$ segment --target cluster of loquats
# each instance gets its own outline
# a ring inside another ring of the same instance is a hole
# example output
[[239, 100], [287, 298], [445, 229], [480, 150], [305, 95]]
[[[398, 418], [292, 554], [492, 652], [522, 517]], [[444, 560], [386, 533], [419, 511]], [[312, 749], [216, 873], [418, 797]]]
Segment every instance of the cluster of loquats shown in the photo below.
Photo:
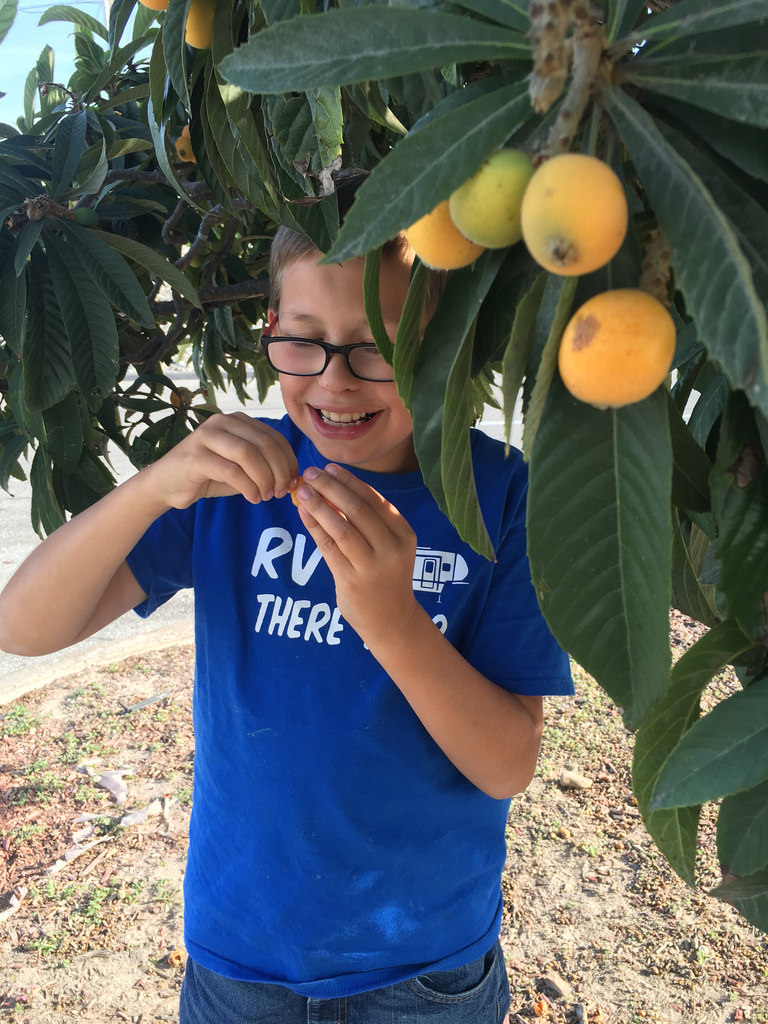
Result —
[[[536, 168], [526, 152], [509, 148], [494, 151], [473, 175], [447, 199], [405, 231], [406, 239], [422, 261], [433, 268], [451, 270], [471, 264], [486, 248], [504, 248], [522, 240], [535, 261], [552, 274], [569, 277], [588, 274], [607, 264], [619, 252], [628, 228], [628, 204], [620, 177], [602, 160], [582, 153], [562, 153], [543, 162]], [[660, 301], [641, 289], [615, 289], [593, 296], [575, 313], [562, 335], [557, 363], [565, 386], [576, 398], [600, 408], [615, 408], [647, 398], [664, 380], [673, 362], [676, 330], [671, 315]]]

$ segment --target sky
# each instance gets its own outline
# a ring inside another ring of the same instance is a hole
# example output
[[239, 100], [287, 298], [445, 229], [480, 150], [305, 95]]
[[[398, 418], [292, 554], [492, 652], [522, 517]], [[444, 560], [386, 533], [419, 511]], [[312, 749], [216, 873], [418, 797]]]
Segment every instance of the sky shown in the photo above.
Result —
[[[7, 95], [0, 99], [0, 121], [14, 125], [17, 119], [23, 112], [23, 98], [24, 84], [28, 73], [35, 64], [45, 45], [51, 45], [55, 54], [55, 79], [65, 85], [74, 69], [74, 25], [70, 22], [52, 22], [42, 26], [37, 25], [41, 16], [49, 7], [55, 6], [55, 0], [44, 2], [37, 0], [18, 0], [18, 12], [12, 27], [0, 45], [0, 91]], [[65, 5], [79, 8], [104, 23], [104, 0], [84, 0], [69, 3], [63, 0]]]

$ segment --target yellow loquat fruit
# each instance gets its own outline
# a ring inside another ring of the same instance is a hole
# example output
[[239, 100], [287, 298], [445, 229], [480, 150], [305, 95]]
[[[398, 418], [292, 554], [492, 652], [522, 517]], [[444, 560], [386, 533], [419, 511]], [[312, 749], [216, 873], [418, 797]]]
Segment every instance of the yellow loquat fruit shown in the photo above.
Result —
[[524, 151], [516, 149], [500, 149], [491, 154], [471, 177], [449, 197], [449, 209], [452, 220], [461, 233], [472, 242], [490, 248], [502, 248], [516, 243], [522, 238], [521, 209], [523, 196], [534, 169], [531, 159]]
[[521, 212], [522, 234], [529, 252], [542, 267], [553, 273], [565, 276], [575, 276], [592, 272], [610, 261], [620, 248], [626, 234], [628, 221], [628, 207], [623, 187], [617, 175], [605, 162], [586, 154], [566, 153], [551, 158], [538, 167], [529, 182], [523, 197]]
[[190, 46], [200, 49], [204, 49], [210, 46], [212, 41], [216, 7], [216, 0], [192, 0], [188, 11], [185, 29], [185, 40]]
[[572, 317], [565, 329], [559, 346], [558, 367], [565, 386], [575, 398], [599, 408], [616, 408], [645, 399], [662, 383], [670, 369], [675, 351], [676, 331], [672, 317], [663, 304], [646, 292], [636, 289], [615, 289], [595, 295], [585, 302]]
[[452, 270], [471, 264], [486, 248], [469, 241], [458, 229], [451, 218], [449, 210], [449, 202], [447, 198], [430, 212], [411, 225], [404, 233], [407, 240], [422, 262], [434, 269]]
[[185, 125], [181, 134], [174, 144], [177, 154], [182, 161], [187, 162], [196, 163], [196, 159], [191, 144], [189, 125]]

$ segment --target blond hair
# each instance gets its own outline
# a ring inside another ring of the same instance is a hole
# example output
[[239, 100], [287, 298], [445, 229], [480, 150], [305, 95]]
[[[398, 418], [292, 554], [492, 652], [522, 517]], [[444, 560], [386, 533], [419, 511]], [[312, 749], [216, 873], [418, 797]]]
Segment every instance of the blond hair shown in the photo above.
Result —
[[[279, 226], [271, 243], [269, 273], [270, 286], [269, 307], [278, 312], [283, 280], [286, 268], [300, 260], [316, 254], [319, 261], [323, 255], [309, 238], [299, 232], [285, 226]], [[366, 171], [348, 175], [338, 183], [337, 190], [340, 223], [351, 206], [357, 189], [367, 176]], [[415, 255], [404, 234], [402, 231], [393, 238], [385, 242], [382, 248], [382, 258], [389, 258], [411, 264]], [[447, 279], [447, 272], [429, 269], [424, 307], [430, 315], [436, 308]]]

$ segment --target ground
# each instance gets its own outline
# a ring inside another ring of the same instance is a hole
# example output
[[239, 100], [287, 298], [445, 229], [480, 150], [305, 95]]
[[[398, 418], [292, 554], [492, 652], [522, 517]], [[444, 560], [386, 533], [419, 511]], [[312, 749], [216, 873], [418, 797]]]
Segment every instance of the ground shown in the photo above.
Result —
[[[62, 678], [0, 710], [0, 1018], [24, 1024], [59, 1024], [63, 1021], [174, 1022], [184, 965], [181, 888], [187, 839], [193, 747], [190, 708], [193, 650], [182, 646]], [[513, 801], [508, 826], [508, 860], [504, 880], [506, 906], [502, 935], [512, 990], [511, 1024], [536, 1020], [561, 1024], [717, 1024], [740, 1020], [768, 1021], [768, 940], [730, 908], [706, 895], [719, 878], [712, 852], [713, 822], [705, 815], [698, 887], [692, 890], [672, 874], [645, 833], [628, 781], [632, 742], [616, 709], [588, 677], [577, 669], [577, 697], [547, 701], [545, 738], [537, 775], [527, 792]], [[673, 621], [675, 646], [684, 648], [698, 628], [678, 616]], [[574, 771], [592, 783], [586, 789], [564, 786], [563, 770]], [[721, 690], [735, 684], [724, 676], [715, 683]]]

